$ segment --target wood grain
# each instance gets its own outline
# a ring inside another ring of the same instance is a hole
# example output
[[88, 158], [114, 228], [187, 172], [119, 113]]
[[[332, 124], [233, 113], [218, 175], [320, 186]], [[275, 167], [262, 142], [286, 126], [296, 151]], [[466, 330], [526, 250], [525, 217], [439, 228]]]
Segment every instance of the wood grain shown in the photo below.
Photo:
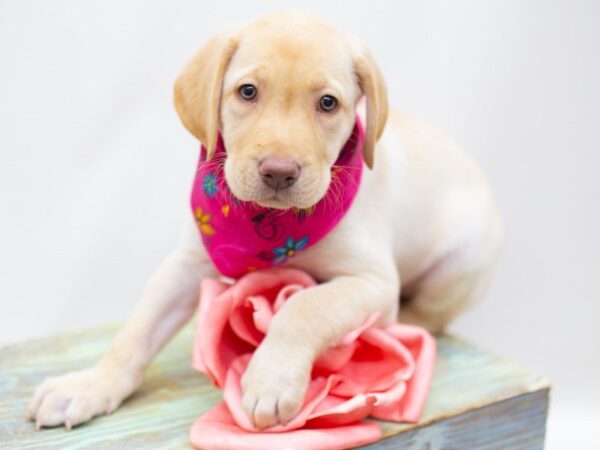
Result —
[[[36, 432], [32, 423], [25, 420], [26, 406], [35, 387], [46, 377], [89, 366], [95, 362], [107, 347], [116, 327], [104, 327], [0, 347], [0, 448], [5, 449], [181, 449], [189, 448], [188, 435], [192, 421], [221, 399], [220, 392], [214, 388], [206, 377], [195, 372], [190, 366], [192, 327], [188, 325], [166, 348], [152, 365], [140, 390], [129, 399], [114, 413], [68, 431], [62, 428], [48, 429]], [[438, 354], [435, 376], [427, 407], [419, 424], [400, 424], [381, 422], [386, 439], [367, 447], [371, 449], [402, 448], [420, 450], [447, 449], [542, 449], [548, 403], [549, 383], [543, 378], [522, 367], [481, 350], [455, 337], [443, 336], [438, 339]]]

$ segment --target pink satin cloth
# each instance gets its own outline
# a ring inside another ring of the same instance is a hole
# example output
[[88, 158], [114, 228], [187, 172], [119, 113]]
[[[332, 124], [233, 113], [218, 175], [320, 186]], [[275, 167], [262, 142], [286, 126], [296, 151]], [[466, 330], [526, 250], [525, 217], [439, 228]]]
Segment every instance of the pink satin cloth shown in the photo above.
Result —
[[196, 337], [193, 350], [192, 367], [208, 375], [216, 386], [223, 389], [223, 401], [197, 419], [191, 428], [190, 441], [195, 448], [207, 450], [265, 450], [274, 449], [323, 450], [344, 449], [374, 442], [381, 438], [381, 429], [377, 423], [362, 420], [368, 416], [396, 422], [416, 422], [422, 413], [432, 380], [435, 360], [435, 340], [423, 328], [395, 323], [382, 328], [375, 326], [378, 315], [373, 315], [315, 361], [304, 403], [297, 415], [285, 425], [278, 425], [258, 431], [241, 407], [241, 378], [254, 351], [264, 338], [272, 318], [291, 296], [301, 290], [315, 285], [315, 281], [304, 272], [289, 268], [274, 268], [247, 274], [232, 286], [210, 278], [202, 282]]

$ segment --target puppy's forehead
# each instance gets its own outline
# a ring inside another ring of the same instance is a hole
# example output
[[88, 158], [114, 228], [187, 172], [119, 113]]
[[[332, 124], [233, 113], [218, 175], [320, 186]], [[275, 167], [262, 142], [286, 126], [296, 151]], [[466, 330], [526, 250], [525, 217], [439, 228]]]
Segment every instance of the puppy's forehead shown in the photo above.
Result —
[[263, 27], [250, 27], [241, 37], [238, 49], [231, 63], [232, 67], [243, 72], [244, 68], [258, 74], [296, 77], [300, 80], [310, 78], [315, 82], [325, 83], [325, 78], [329, 76], [340, 78], [345, 82], [352, 71], [352, 60], [347, 42], [341, 37], [337, 31], [327, 28], [322, 29], [311, 24], [308, 30], [297, 23], [292, 23], [286, 27], [279, 23]]

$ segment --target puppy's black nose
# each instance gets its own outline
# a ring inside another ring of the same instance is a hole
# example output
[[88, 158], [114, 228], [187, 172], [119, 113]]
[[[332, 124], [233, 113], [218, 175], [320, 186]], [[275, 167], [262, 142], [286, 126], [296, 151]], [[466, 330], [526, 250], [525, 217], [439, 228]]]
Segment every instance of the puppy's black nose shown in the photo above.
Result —
[[299, 164], [293, 161], [271, 157], [267, 157], [260, 162], [258, 169], [263, 182], [270, 187], [276, 190], [284, 189], [293, 185], [298, 178], [300, 172], [300, 168]]

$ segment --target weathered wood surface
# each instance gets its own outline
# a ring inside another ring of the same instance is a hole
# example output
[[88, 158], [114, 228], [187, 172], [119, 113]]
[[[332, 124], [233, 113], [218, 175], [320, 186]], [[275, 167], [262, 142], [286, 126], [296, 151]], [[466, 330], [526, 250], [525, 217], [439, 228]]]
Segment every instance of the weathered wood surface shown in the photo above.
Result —
[[[115, 331], [113, 326], [6, 346], [0, 349], [0, 448], [5, 449], [182, 449], [189, 448], [188, 434], [192, 421], [221, 399], [220, 393], [207, 379], [190, 368], [191, 326], [181, 332], [152, 365], [140, 390], [129, 399], [114, 413], [68, 431], [62, 428], [46, 429], [36, 433], [33, 424], [24, 419], [27, 404], [34, 388], [45, 377], [88, 366], [94, 363], [106, 348]], [[489, 354], [451, 336], [438, 338], [438, 355], [434, 383], [424, 415], [418, 424], [382, 423], [386, 438], [367, 448], [428, 450], [439, 449], [543, 449], [549, 386], [544, 379], [519, 366]]]

